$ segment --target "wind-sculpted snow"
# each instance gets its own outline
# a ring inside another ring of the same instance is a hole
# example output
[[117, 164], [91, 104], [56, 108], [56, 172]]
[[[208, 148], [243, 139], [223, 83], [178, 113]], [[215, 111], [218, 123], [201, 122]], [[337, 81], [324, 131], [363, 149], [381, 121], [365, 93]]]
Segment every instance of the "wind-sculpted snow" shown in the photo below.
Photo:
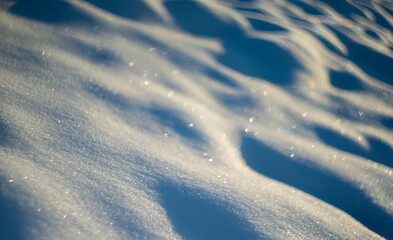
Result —
[[109, 1], [83, 0], [0, 0], [0, 239], [368, 239], [393, 238], [393, 5], [390, 1], [316, 0], [203, 1], [119, 0]]

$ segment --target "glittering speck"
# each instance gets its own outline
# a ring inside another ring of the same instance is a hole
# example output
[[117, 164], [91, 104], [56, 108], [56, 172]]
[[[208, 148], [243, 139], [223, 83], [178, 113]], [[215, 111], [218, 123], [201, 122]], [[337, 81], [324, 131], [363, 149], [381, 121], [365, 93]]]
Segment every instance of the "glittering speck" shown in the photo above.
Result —
[[318, 17], [313, 17], [312, 20], [315, 24], [320, 24], [321, 21], [320, 20]]
[[347, 26], [349, 27], [347, 28], [352, 28], [353, 25], [351, 20], [347, 19], [345, 21]]
[[172, 96], [174, 92], [172, 91], [171, 90], [168, 94], [168, 97], [171, 97]]
[[258, 14], [255, 14], [255, 17], [261, 20], [265, 19], [264, 18], [264, 15], [260, 13], [256, 13]]
[[249, 132], [249, 129], [247, 128], [244, 129], [245, 132]]
[[308, 114], [309, 113], [305, 112], [302, 114], [302, 117], [306, 117]]
[[208, 160], [209, 162], [213, 162], [213, 158], [209, 158]]
[[190, 128], [194, 126], [194, 124], [193, 123], [189, 123], [188, 126], [189, 128], [190, 126]]
[[130, 61], [128, 64], [129, 67], [133, 67], [134, 66], [134, 62]]
[[15, 181], [12, 179], [8, 181], [11, 183]]
[[292, 159], [295, 155], [295, 153], [291, 153], [290, 156]]
[[255, 121], [255, 118], [254, 117], [250, 117], [249, 120], [250, 124], [251, 123]]

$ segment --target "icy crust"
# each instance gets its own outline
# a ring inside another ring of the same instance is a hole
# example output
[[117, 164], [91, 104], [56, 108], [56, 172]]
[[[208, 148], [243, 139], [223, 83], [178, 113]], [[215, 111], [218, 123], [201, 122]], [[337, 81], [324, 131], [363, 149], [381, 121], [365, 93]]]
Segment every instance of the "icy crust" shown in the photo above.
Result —
[[108, 4], [98, 1], [38, 1], [35, 5], [23, 0], [15, 2], [3, 1], [0, 10], [0, 175], [1, 235], [11, 239], [375, 239], [392, 237], [393, 199], [392, 68], [392, 5], [387, 2], [344, 1], [340, 4], [316, 1], [118, 1]]

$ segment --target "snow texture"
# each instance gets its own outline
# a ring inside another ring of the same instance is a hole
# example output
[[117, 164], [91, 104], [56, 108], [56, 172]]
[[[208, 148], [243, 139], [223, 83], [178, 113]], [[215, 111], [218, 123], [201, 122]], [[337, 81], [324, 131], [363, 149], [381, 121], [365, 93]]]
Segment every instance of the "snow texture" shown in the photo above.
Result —
[[393, 5], [390, 0], [211, 0], [187, 1], [153, 0], [117, 0], [109, 1], [87, 0], [0, 0], [0, 239], [370, 239], [393, 238]]

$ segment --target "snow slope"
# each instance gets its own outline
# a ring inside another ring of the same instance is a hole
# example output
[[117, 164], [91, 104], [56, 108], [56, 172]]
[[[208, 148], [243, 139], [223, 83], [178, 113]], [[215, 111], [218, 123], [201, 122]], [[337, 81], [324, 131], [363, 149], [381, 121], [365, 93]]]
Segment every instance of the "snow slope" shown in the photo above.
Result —
[[368, 239], [393, 238], [393, 2], [386, 0], [218, 0], [182, 1], [158, 0], [107, 1], [89, 0], [0, 0], [0, 239]]

